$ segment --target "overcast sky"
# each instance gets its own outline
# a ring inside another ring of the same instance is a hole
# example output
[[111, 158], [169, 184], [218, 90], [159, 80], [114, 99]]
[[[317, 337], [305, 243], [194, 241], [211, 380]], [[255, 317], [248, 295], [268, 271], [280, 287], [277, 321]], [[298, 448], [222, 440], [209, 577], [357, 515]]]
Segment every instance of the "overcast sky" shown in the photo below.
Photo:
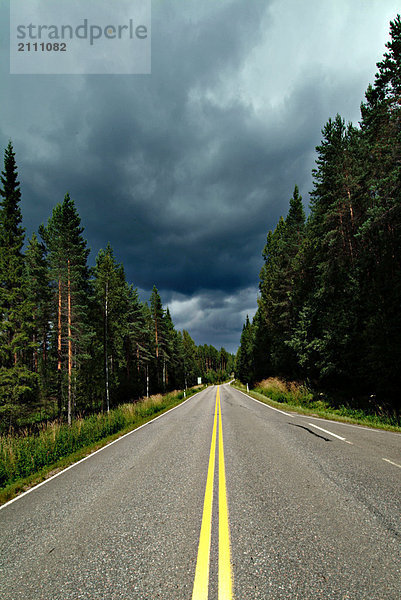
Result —
[[29, 236], [50, 216], [53, 207], [69, 192], [76, 202], [94, 262], [98, 250], [110, 242], [118, 261], [123, 262], [128, 279], [146, 300], [154, 283], [158, 288], [178, 329], [187, 329], [198, 344], [207, 343], [236, 352], [245, 315], [254, 315], [262, 251], [268, 230], [286, 213], [295, 182], [299, 187], [307, 210], [312, 183], [311, 174], [323, 124], [337, 113], [357, 124], [360, 117], [359, 107], [369, 82], [373, 82], [377, 62], [382, 57], [391, 21], [401, 9], [397, 0], [152, 0], [152, 63], [150, 75], [9, 75], [9, 0], [0, 0], [1, 43], [0, 92], [0, 143], [2, 152], [11, 137], [16, 154], [22, 189], [23, 220]]

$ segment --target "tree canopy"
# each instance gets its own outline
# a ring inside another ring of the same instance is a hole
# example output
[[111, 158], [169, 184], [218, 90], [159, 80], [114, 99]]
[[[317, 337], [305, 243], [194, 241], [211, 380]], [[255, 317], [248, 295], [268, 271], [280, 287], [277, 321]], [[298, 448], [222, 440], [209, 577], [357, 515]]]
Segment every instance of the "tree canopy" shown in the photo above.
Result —
[[4, 155], [4, 169], [1, 176], [0, 239], [0, 430], [57, 417], [71, 423], [74, 416], [109, 409], [121, 403], [148, 395], [196, 385], [200, 376], [205, 383], [226, 380], [233, 371], [234, 356], [210, 346], [197, 346], [187, 331], [180, 332], [176, 330], [168, 307], [164, 307], [158, 289], [154, 286], [149, 303], [140, 300], [137, 289], [127, 282], [123, 265], [117, 262], [110, 244], [99, 250], [94, 268], [88, 266], [89, 251], [77, 207], [68, 193], [54, 208], [47, 224], [39, 227], [40, 238], [34, 233], [23, 252], [25, 238], [20, 207], [21, 193], [13, 147], [10, 141]]
[[399, 390], [401, 382], [401, 237], [401, 23], [399, 14], [390, 24], [390, 38], [383, 60], [377, 63], [378, 71], [373, 85], [369, 85], [361, 109], [361, 121], [358, 127], [344, 121], [340, 115], [328, 120], [322, 130], [322, 140], [317, 149], [309, 216], [306, 222], [298, 190], [296, 186], [286, 218], [281, 217], [275, 229], [269, 232], [263, 254], [264, 263], [260, 275], [258, 308], [252, 323], [245, 323], [235, 367], [243, 381], [254, 381], [277, 375], [290, 378], [302, 378], [323, 388], [346, 391], [352, 399], [363, 396], [376, 405], [400, 412]]

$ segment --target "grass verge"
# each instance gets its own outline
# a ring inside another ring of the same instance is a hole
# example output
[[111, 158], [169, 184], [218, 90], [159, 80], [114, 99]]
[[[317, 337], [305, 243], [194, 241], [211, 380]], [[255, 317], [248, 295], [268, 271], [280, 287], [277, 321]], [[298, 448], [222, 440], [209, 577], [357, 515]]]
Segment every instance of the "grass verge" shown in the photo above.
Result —
[[38, 435], [0, 436], [0, 506], [16, 496], [97, 450], [183, 402], [187, 398], [202, 390], [204, 386], [187, 389], [185, 398], [183, 391], [175, 391], [165, 395], [157, 395], [132, 404], [124, 404], [107, 413], [76, 419], [71, 426], [57, 422], [44, 426]]
[[270, 378], [259, 383], [247, 393], [245, 384], [235, 381], [232, 386], [249, 394], [252, 397], [276, 408], [325, 419], [371, 427], [390, 431], [401, 432], [401, 426], [395, 416], [370, 413], [343, 404], [337, 407], [332, 404], [329, 398], [322, 395], [317, 396], [305, 386], [296, 382], [289, 382], [276, 378]]

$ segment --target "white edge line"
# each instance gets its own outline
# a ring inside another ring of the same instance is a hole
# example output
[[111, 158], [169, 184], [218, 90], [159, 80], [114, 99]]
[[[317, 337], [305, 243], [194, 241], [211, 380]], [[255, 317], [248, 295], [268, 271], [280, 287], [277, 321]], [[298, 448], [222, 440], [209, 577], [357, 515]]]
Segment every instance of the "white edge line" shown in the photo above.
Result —
[[[347, 423], [342, 421], [338, 421], [322, 418], [324, 417], [316, 417], [312, 415], [307, 415], [299, 413], [295, 413], [297, 417], [307, 419], [312, 419], [322, 421], [326, 423], [332, 423], [336, 425], [345, 426], [354, 428], [365, 431], [371, 431], [376, 433], [380, 433], [391, 434], [399, 436], [401, 435], [401, 433], [396, 431], [390, 431], [383, 429], [378, 428], [374, 428], [361, 424], [355, 424]], [[261, 402], [232, 386], [231, 387], [242, 393], [248, 397], [267, 406], [272, 409], [287, 415], [292, 418], [295, 416], [290, 413], [286, 413], [275, 408], [266, 403]], [[353, 443], [348, 441], [344, 438], [345, 442], [353, 446]], [[231, 384], [233, 382], [229, 382], [225, 385]], [[312, 426], [314, 424], [308, 423]]]
[[268, 404], [254, 398], [234, 387], [231, 388], [239, 392], [249, 398], [260, 404], [280, 413], [292, 418], [295, 416], [291, 414], [271, 406]]
[[386, 458], [383, 458], [383, 460], [399, 468], [401, 468], [401, 465], [394, 462]]
[[378, 428], [374, 428], [361, 424], [353, 424], [341, 421], [337, 421], [330, 419], [326, 419], [322, 417], [313, 416], [313, 415], [302, 414], [298, 413], [298, 417], [306, 419], [311, 419], [323, 421], [327, 423], [332, 423], [338, 425], [350, 427], [360, 429], [358, 430], [370, 431], [378, 433], [383, 433], [396, 435], [400, 436], [401, 434], [400, 432], [387, 430]]
[[322, 428], [312, 423], [307, 423], [311, 426], [314, 427], [319, 430], [334, 437], [351, 444], [351, 442], [347, 442], [347, 440], [343, 437], [336, 434], [332, 432]]
[[144, 427], [163, 417], [174, 410], [182, 406], [187, 402], [207, 389], [206, 387], [205, 389], [192, 395], [183, 402], [143, 424], [109, 443], [76, 462], [36, 485], [0, 506], [0, 511], [6, 507], [39, 488], [73, 468], [114, 444], [120, 441], [126, 437], [138, 431]]

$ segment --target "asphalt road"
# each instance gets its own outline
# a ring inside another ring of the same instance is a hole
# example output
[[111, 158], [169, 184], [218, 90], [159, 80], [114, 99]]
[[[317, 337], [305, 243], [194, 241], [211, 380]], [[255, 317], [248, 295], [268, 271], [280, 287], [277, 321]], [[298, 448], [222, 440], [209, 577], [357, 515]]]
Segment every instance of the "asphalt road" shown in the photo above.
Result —
[[[222, 428], [223, 432], [233, 597], [237, 600], [270, 599], [397, 600], [401, 599], [401, 435], [358, 427], [276, 411], [225, 385], [220, 387]], [[0, 510], [0, 600], [67, 600], [71, 599], [100, 600], [179, 600], [192, 598], [213, 428], [217, 436], [210, 549], [209, 600], [218, 599], [219, 542], [218, 523], [222, 474], [219, 459], [219, 432], [216, 417], [216, 386], [193, 397], [179, 407], [129, 435]], [[221, 592], [219, 600], [229, 600]]]

